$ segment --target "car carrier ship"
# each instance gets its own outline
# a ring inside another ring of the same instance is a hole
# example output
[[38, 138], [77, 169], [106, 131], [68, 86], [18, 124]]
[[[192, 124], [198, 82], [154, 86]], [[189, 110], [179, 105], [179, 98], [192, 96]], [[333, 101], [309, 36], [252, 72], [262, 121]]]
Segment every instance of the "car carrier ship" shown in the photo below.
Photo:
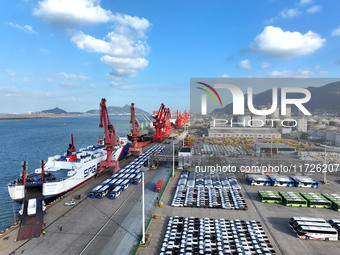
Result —
[[[60, 196], [93, 177], [97, 174], [100, 162], [105, 160], [107, 156], [107, 152], [104, 145], [100, 144], [93, 146], [89, 146], [78, 151], [75, 149], [72, 135], [72, 144], [70, 144], [68, 150], [63, 156], [59, 155], [48, 158], [46, 165], [42, 160], [42, 165], [32, 173], [26, 174], [26, 162], [24, 162], [22, 176], [18, 179], [13, 181], [8, 184], [8, 189], [10, 197], [14, 200], [20, 202], [28, 196], [29, 190], [37, 190], [43, 196], [46, 201]], [[122, 160], [126, 155], [131, 144], [126, 137], [119, 137], [119, 143], [112, 152], [112, 160]]]

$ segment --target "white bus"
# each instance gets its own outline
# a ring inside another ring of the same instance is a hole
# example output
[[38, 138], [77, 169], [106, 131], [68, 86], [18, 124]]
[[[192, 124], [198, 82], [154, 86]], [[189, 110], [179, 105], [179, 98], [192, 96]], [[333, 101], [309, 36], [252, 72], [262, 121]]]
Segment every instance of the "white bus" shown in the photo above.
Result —
[[109, 199], [110, 197], [110, 199], [114, 199], [118, 197], [121, 193], [122, 191], [122, 187], [120, 186], [115, 187], [110, 193]]
[[322, 223], [326, 223], [326, 221], [322, 218], [305, 217], [292, 217], [289, 222], [290, 226], [292, 227], [295, 221], [304, 221], [313, 222]]
[[329, 223], [333, 226], [333, 225], [338, 224], [340, 224], [340, 219], [330, 219]]
[[37, 204], [36, 202], [36, 198], [32, 199], [29, 199], [28, 201], [27, 214], [28, 216], [35, 215], [36, 213], [36, 208]]
[[328, 228], [333, 227], [328, 223], [324, 223], [309, 221], [296, 221], [292, 224], [294, 225], [289, 227], [291, 227], [295, 230], [300, 226], [308, 226], [325, 227], [330, 227]]
[[296, 233], [299, 238], [304, 239], [313, 239], [317, 240], [334, 241], [338, 241], [338, 232], [334, 228], [328, 227], [305, 226], [304, 226], [301, 226], [297, 228]]

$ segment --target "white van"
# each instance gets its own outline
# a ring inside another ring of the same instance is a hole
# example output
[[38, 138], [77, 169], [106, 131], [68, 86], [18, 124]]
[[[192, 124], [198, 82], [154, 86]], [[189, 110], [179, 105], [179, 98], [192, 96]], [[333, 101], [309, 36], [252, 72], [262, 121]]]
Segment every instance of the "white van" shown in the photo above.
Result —
[[32, 199], [29, 199], [28, 201], [27, 214], [28, 216], [35, 215], [36, 213], [36, 208], [37, 204], [36, 202], [36, 198]]

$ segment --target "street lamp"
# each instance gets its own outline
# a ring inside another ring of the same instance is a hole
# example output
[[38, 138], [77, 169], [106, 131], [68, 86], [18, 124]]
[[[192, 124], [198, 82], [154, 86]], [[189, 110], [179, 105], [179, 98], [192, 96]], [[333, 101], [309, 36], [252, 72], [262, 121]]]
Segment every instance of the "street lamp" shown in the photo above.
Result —
[[175, 157], [174, 159], [175, 155], [175, 151], [174, 142], [173, 140], [173, 164], [172, 177], [174, 177], [174, 173], [175, 163]]
[[142, 171], [142, 244], [145, 244], [145, 206], [144, 189], [144, 171]]

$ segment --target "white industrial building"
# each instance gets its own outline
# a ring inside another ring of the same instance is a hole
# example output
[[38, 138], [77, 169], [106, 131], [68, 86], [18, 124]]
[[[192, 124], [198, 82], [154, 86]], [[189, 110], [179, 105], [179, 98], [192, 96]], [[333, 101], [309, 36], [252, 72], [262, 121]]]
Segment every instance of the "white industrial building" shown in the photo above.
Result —
[[297, 130], [301, 132], [307, 132], [307, 126], [308, 122], [306, 118], [301, 118], [297, 119]]
[[279, 132], [275, 129], [269, 128], [247, 127], [210, 127], [209, 132], [208, 130], [209, 136], [210, 137], [241, 137], [257, 139], [263, 139], [270, 138], [277, 139], [281, 138], [281, 133]]
[[182, 168], [187, 166], [191, 166], [191, 158], [192, 154], [191, 149], [190, 147], [182, 147], [178, 153], [178, 165], [179, 169], [183, 169]]
[[338, 146], [340, 146], [340, 130], [332, 128], [326, 129], [309, 128], [309, 135], [311, 139], [318, 140], [324, 140], [329, 142], [333, 145]]

